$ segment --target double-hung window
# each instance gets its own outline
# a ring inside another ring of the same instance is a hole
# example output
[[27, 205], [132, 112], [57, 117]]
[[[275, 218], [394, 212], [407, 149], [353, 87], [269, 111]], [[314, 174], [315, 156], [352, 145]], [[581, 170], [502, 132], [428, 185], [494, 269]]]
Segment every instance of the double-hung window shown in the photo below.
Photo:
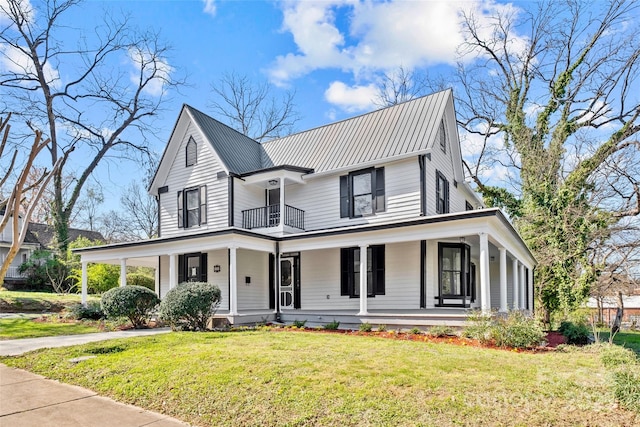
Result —
[[370, 168], [364, 170], [356, 171], [340, 177], [340, 216], [354, 218], [371, 215], [385, 210], [385, 189], [384, 168]]
[[178, 206], [178, 227], [188, 228], [206, 224], [207, 220], [207, 207], [206, 186], [200, 186], [186, 189], [178, 192], [177, 200]]
[[[348, 296], [356, 298], [360, 296], [360, 262], [361, 252], [359, 247], [341, 248], [341, 295]], [[372, 297], [385, 294], [385, 245], [376, 245], [367, 248], [367, 296]]]
[[444, 214], [449, 213], [449, 182], [441, 172], [436, 171], [436, 214]]

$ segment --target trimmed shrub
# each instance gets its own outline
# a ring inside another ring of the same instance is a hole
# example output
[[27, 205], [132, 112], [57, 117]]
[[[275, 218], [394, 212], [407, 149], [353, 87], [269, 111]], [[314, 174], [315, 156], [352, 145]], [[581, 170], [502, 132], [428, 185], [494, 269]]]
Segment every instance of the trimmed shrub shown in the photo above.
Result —
[[81, 319], [98, 320], [105, 318], [105, 314], [102, 309], [100, 302], [94, 301], [89, 301], [86, 306], [79, 304], [75, 305], [71, 307], [70, 312], [73, 318], [77, 319]]
[[176, 286], [174, 289], [170, 290], [160, 304], [160, 317], [164, 322], [168, 323], [173, 330], [180, 330], [201, 331], [206, 330], [207, 323], [209, 319], [215, 312], [221, 300], [221, 293], [219, 287], [213, 284], [202, 282], [185, 282]]
[[485, 344], [491, 341], [492, 336], [491, 331], [493, 324], [492, 316], [486, 314], [479, 310], [474, 310], [467, 318], [468, 325], [463, 329], [463, 336], [477, 340], [482, 343]]
[[519, 311], [511, 311], [506, 318], [500, 318], [495, 321], [491, 329], [491, 335], [497, 345], [501, 347], [524, 348], [530, 348], [539, 345], [545, 337], [545, 333], [537, 320], [524, 314]]
[[132, 273], [128, 274], [126, 279], [128, 285], [142, 286], [147, 288], [155, 292], [155, 281], [154, 277], [149, 276], [145, 274], [137, 273]]
[[575, 323], [570, 321], [563, 321], [558, 329], [558, 330], [567, 340], [567, 344], [578, 345], [585, 345], [589, 343], [590, 330], [588, 326], [583, 322], [579, 322]]
[[327, 330], [336, 330], [339, 328], [340, 322], [339, 322], [334, 319], [333, 321], [328, 323], [324, 325], [324, 329]]
[[372, 326], [370, 323], [366, 322], [359, 325], [359, 331], [362, 332], [371, 332], [372, 330]]
[[117, 317], [127, 317], [136, 329], [146, 326], [146, 322], [152, 310], [157, 306], [160, 301], [156, 294], [152, 291], [144, 287], [138, 286], [124, 286], [110, 289], [102, 295], [101, 302], [101, 306], [106, 316], [110, 318]]

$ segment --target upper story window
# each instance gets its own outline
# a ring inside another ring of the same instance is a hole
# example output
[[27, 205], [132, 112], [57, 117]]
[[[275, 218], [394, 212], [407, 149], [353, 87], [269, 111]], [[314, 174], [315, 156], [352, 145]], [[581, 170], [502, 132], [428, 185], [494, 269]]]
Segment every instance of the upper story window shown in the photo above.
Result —
[[385, 189], [384, 168], [370, 168], [364, 170], [356, 171], [340, 177], [340, 216], [353, 218], [371, 215], [385, 210]]
[[177, 196], [178, 210], [178, 227], [183, 228], [188, 228], [201, 225], [207, 223], [207, 207], [206, 186], [200, 186], [179, 191]]
[[197, 162], [197, 144], [193, 138], [194, 137], [190, 137], [186, 145], [185, 152], [186, 150], [186, 166], [191, 166], [196, 164]]
[[472, 204], [467, 201], [465, 201], [465, 209], [466, 211], [470, 211], [474, 210], [474, 208]]
[[449, 213], [449, 182], [441, 172], [436, 171], [436, 214], [442, 214]]
[[446, 153], [447, 142], [444, 119], [442, 120], [439, 127], [439, 143], [441, 148], [444, 153]]

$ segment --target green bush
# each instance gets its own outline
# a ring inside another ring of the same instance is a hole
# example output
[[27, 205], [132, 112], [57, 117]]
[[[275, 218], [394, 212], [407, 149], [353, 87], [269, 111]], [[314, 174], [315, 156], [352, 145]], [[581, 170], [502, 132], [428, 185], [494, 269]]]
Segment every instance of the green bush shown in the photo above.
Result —
[[221, 293], [219, 288], [215, 285], [209, 283], [199, 282], [184, 282], [169, 291], [160, 304], [160, 318], [169, 324], [173, 330], [182, 330], [201, 331], [206, 330], [208, 320], [215, 312], [221, 300]]
[[493, 320], [491, 316], [484, 313], [480, 310], [474, 310], [467, 318], [467, 325], [463, 331], [463, 336], [477, 340], [482, 343], [485, 344], [491, 341], [492, 337], [491, 331], [493, 324]]
[[80, 319], [99, 320], [105, 318], [105, 315], [101, 307], [100, 302], [94, 301], [89, 301], [86, 306], [82, 304], [78, 304], [70, 308], [71, 315], [76, 319]]
[[304, 328], [306, 324], [307, 320], [300, 321], [296, 319], [296, 320], [293, 321], [293, 326], [295, 326], [297, 328]]
[[129, 285], [142, 286], [147, 288], [155, 292], [155, 278], [141, 273], [128, 273], [127, 276], [127, 284]]
[[337, 330], [340, 324], [340, 322], [339, 322], [334, 319], [333, 321], [328, 323], [324, 325], [324, 329], [327, 330]]
[[415, 327], [411, 329], [410, 329], [409, 333], [413, 335], [418, 335], [422, 334], [422, 332], [419, 328]]
[[562, 334], [567, 340], [567, 344], [578, 345], [586, 345], [589, 341], [590, 331], [589, 327], [585, 323], [581, 321], [580, 322], [562, 321], [557, 331]]
[[429, 335], [435, 337], [445, 337], [455, 335], [455, 331], [451, 327], [443, 325], [439, 325], [441, 326], [434, 326], [429, 329], [428, 334]]
[[496, 345], [501, 347], [522, 348], [530, 348], [539, 345], [545, 337], [545, 333], [537, 320], [524, 314], [519, 311], [512, 311], [505, 317], [496, 319], [491, 329], [491, 336], [495, 341]]
[[379, 325], [378, 324], [377, 331], [380, 332], [385, 332], [387, 330], [387, 326], [383, 324]]
[[370, 323], [366, 322], [359, 325], [359, 331], [362, 332], [371, 332], [372, 330], [372, 326]]
[[151, 311], [157, 306], [160, 301], [156, 294], [152, 291], [144, 287], [136, 286], [125, 286], [110, 289], [102, 295], [101, 304], [102, 309], [107, 317], [111, 318], [116, 317], [127, 317], [136, 329], [144, 327]]

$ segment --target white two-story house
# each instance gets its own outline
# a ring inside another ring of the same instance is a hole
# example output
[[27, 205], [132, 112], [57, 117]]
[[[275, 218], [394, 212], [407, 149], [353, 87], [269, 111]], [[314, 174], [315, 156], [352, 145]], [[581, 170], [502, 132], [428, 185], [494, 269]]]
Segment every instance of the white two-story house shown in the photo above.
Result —
[[159, 239], [79, 249], [84, 269], [89, 262], [119, 263], [123, 271], [128, 264], [156, 267], [156, 290], [161, 297], [182, 281], [207, 281], [220, 286], [223, 300], [217, 314], [236, 324], [278, 319], [283, 321], [308, 320], [308, 325], [339, 321], [345, 326], [361, 323], [400, 325], [462, 324], [470, 308], [489, 310], [532, 309], [534, 257], [503, 213], [497, 209], [486, 209], [464, 180], [452, 91], [447, 90], [363, 115], [260, 144], [186, 104], [182, 109], [149, 190], [159, 200]]

